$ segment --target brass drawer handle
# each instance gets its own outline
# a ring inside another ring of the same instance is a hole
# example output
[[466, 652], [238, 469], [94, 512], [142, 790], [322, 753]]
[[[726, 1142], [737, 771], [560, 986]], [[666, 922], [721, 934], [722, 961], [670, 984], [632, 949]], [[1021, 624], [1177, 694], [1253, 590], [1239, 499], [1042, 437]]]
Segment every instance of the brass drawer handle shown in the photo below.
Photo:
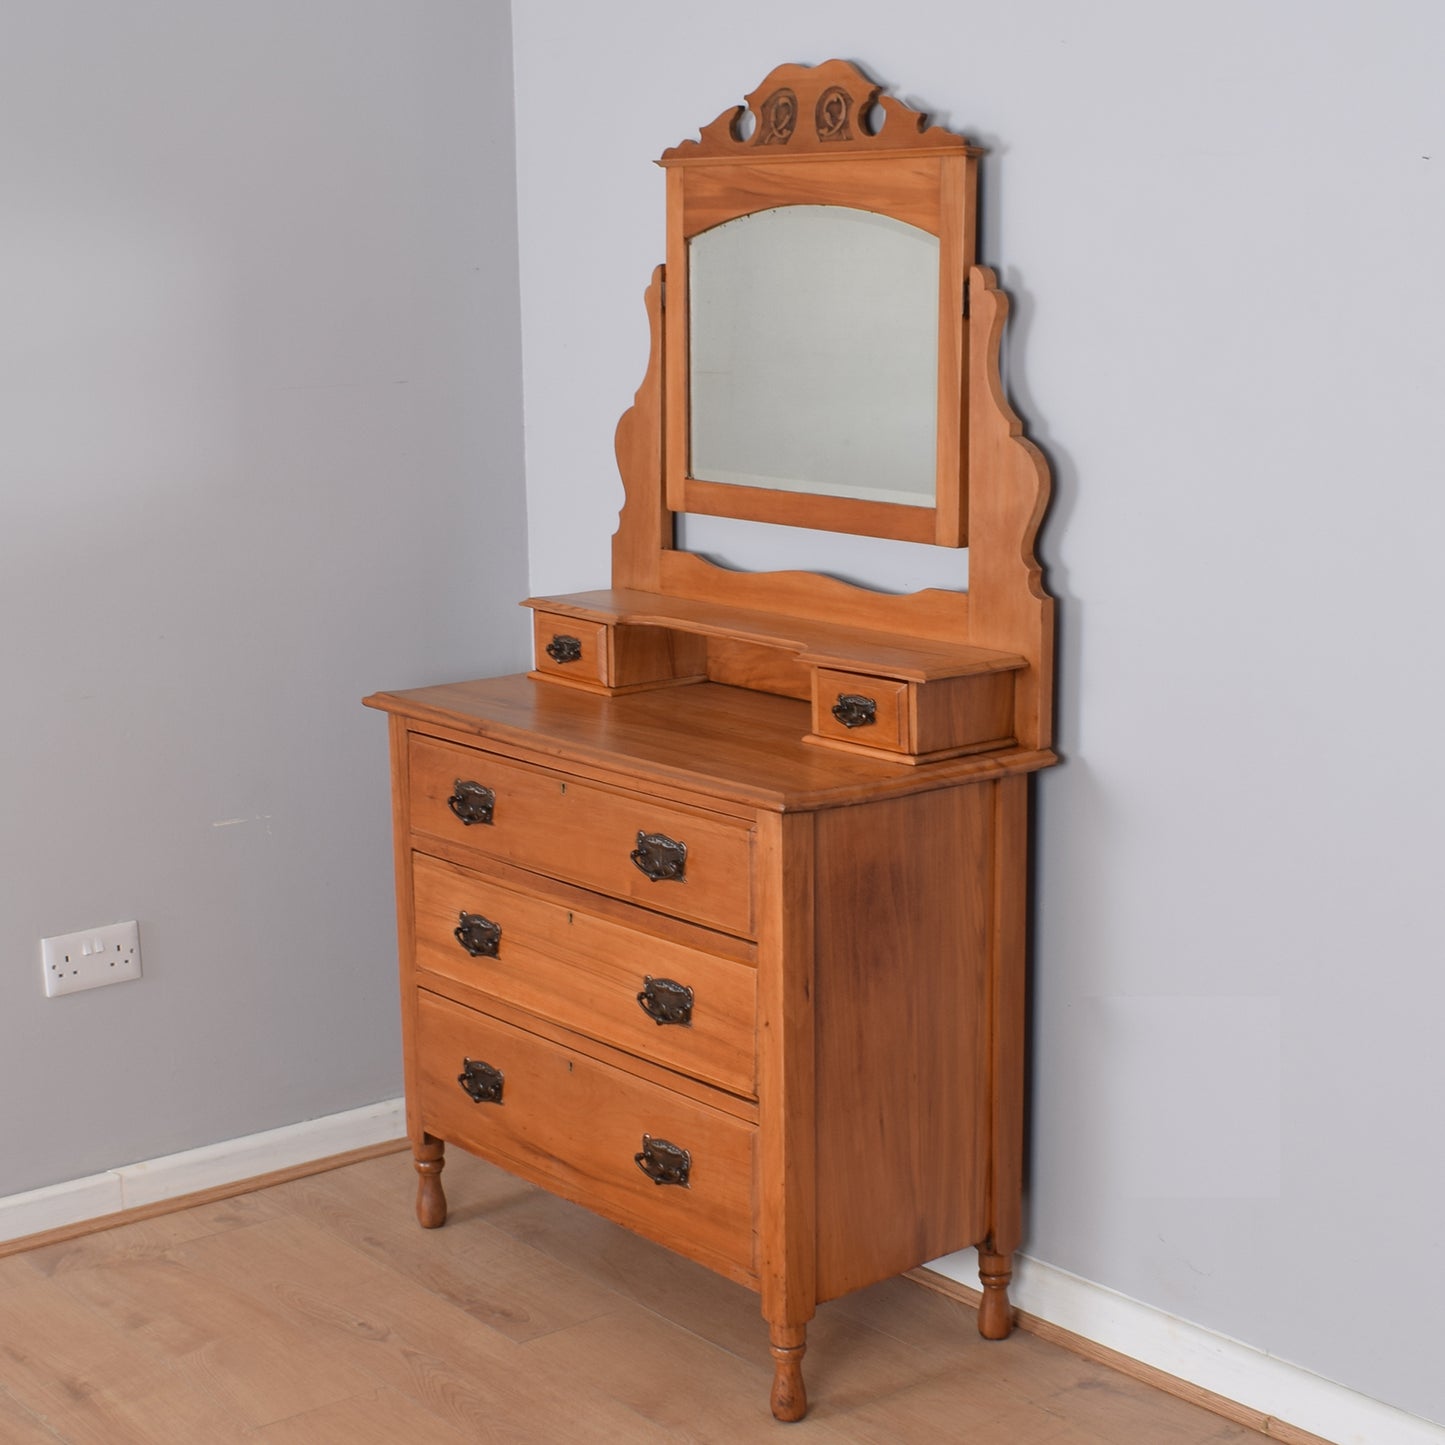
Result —
[[582, 656], [582, 644], [579, 638], [568, 635], [554, 635], [545, 648], [545, 652], [556, 663], [561, 665], [580, 661]]
[[476, 782], [457, 779], [454, 785], [454, 792], [447, 800], [448, 807], [464, 825], [481, 824], [492, 825], [495, 802], [495, 791]]
[[634, 1163], [657, 1185], [672, 1185], [688, 1187], [691, 1164], [691, 1155], [689, 1151], [663, 1139], [655, 1139], [644, 1133], [642, 1140], [642, 1150], [634, 1156]]
[[502, 1104], [504, 1076], [502, 1071], [485, 1062], [464, 1058], [463, 1070], [457, 1079], [462, 1088], [474, 1102]]
[[687, 845], [660, 833], [647, 833], [640, 830], [637, 835], [637, 846], [629, 855], [632, 862], [652, 881], [685, 881]]
[[484, 916], [460, 911], [459, 924], [453, 931], [458, 944], [471, 956], [498, 958], [502, 931], [500, 925], [491, 921]]
[[869, 697], [857, 694], [839, 694], [837, 701], [831, 709], [832, 716], [843, 726], [850, 729], [876, 724], [876, 701]]
[[692, 988], [670, 979], [645, 976], [643, 990], [636, 995], [638, 1004], [659, 1026], [666, 1025], [690, 1026], [694, 995]]

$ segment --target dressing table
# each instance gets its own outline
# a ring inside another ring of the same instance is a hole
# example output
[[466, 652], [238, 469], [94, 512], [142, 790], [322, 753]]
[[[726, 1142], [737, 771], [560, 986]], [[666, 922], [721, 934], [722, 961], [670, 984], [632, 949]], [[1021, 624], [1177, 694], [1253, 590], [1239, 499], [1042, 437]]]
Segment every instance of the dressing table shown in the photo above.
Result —
[[[740, 105], [667, 153], [667, 254], [645, 294], [652, 358], [615, 445], [624, 488], [609, 590], [532, 599], [536, 663], [529, 674], [372, 695], [366, 704], [389, 713], [407, 1106], [422, 1226], [444, 1223], [443, 1146], [465, 1148], [757, 1291], [776, 1366], [770, 1406], [780, 1421], [803, 1417], [805, 1329], [818, 1304], [969, 1245], [980, 1250], [982, 1334], [1002, 1339], [1012, 1327], [1006, 1288], [1021, 1229], [1028, 777], [1051, 763], [1052, 612], [1034, 552], [1049, 476], [1002, 393], [998, 358], [1008, 302], [974, 254], [977, 150], [887, 94], [848, 63], [779, 67]], [[967, 590], [876, 593], [818, 573], [732, 571], [675, 545], [679, 512], [928, 543], [967, 552]]]

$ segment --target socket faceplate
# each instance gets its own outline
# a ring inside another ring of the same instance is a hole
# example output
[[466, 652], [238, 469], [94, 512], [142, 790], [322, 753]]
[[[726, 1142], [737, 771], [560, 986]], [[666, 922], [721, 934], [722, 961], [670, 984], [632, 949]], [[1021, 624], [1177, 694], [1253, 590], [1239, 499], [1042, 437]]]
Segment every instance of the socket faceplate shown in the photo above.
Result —
[[141, 968], [138, 922], [130, 921], [41, 940], [45, 994], [51, 997], [140, 978]]

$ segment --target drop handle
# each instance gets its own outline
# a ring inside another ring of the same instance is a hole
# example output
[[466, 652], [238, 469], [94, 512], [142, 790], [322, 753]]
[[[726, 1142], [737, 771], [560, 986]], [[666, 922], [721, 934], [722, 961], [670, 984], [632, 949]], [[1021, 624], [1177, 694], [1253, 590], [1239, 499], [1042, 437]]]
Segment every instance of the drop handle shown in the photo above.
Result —
[[655, 1184], [688, 1187], [692, 1158], [689, 1151], [666, 1140], [643, 1134], [641, 1151], [634, 1155], [634, 1161], [642, 1172]]
[[456, 779], [454, 785], [454, 790], [447, 800], [448, 807], [466, 827], [475, 824], [492, 825], [495, 803], [495, 791], [472, 780]]
[[876, 724], [876, 701], [872, 698], [859, 694], [839, 694], [836, 702], [831, 709], [832, 716], [844, 727], [850, 729]]
[[637, 846], [629, 855], [634, 865], [652, 881], [684, 881], [688, 846], [661, 833], [650, 833], [640, 830], [637, 834]]
[[642, 990], [635, 996], [639, 1005], [658, 1026], [669, 1025], [690, 1026], [694, 997], [692, 988], [670, 979], [645, 976]]
[[459, 925], [452, 931], [459, 945], [472, 957], [483, 957], [498, 958], [502, 931], [501, 926], [482, 915], [460, 911]]
[[494, 1103], [499, 1105], [503, 1103], [504, 1074], [501, 1070], [483, 1061], [464, 1058], [462, 1072], [458, 1076], [458, 1083], [466, 1094], [476, 1103]]
[[544, 649], [547, 655], [559, 666], [579, 661], [582, 657], [582, 644], [580, 639], [574, 636], [558, 634], [553, 636]]

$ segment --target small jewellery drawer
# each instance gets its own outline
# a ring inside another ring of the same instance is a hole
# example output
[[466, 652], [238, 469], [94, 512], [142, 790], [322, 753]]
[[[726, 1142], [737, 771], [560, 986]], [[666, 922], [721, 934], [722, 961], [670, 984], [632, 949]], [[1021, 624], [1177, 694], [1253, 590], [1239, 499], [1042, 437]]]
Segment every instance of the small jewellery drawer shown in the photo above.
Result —
[[909, 762], [925, 761], [1003, 746], [1012, 742], [1015, 668], [1011, 665], [964, 675], [910, 682], [884, 677], [820, 668], [813, 674], [812, 731], [809, 741], [833, 748], [867, 752]]
[[517, 892], [450, 864], [418, 853], [413, 855], [416, 961], [420, 970], [451, 980], [639, 1056], [747, 1097], [754, 1094], [755, 971], [751, 967], [639, 932], [612, 921]]
[[421, 1126], [427, 1133], [459, 1144], [569, 1198], [738, 1279], [753, 1278], [753, 1188], [756, 1128], [743, 1120], [422, 990], [419, 994], [417, 1048]]
[[651, 797], [615, 790], [413, 733], [409, 753], [409, 791], [412, 830], [659, 911], [749, 937], [753, 934], [752, 829], [747, 820], [686, 808]]
[[814, 675], [813, 728], [818, 736], [864, 744], [871, 747], [903, 752], [909, 750], [908, 684], [897, 680], [818, 669]]
[[608, 645], [607, 628], [601, 623], [539, 611], [534, 614], [534, 666], [538, 672], [561, 680], [601, 685], [608, 681], [607, 650]]

